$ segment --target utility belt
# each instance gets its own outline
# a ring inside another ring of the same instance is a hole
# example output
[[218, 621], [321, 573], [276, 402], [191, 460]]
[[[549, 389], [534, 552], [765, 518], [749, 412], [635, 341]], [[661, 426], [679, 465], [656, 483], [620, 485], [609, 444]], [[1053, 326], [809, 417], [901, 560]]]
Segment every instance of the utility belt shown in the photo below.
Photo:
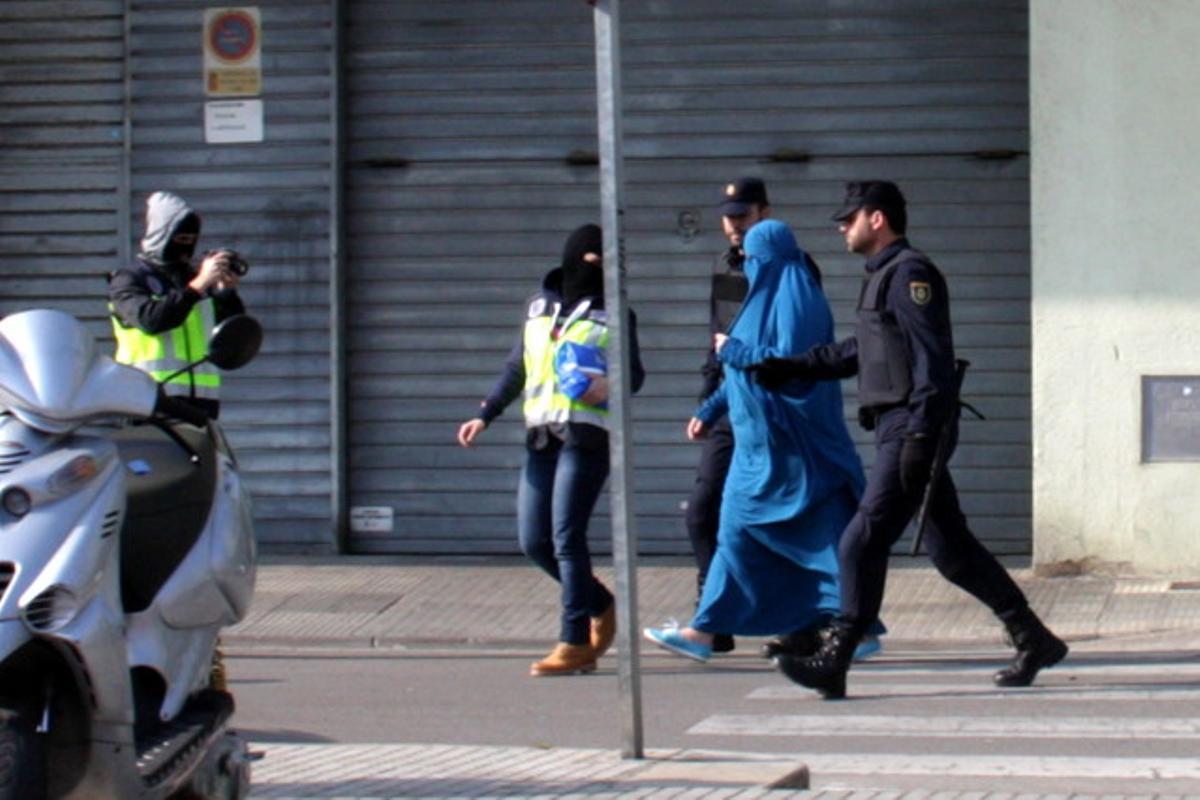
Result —
[[877, 426], [879, 419], [885, 414], [895, 409], [906, 407], [907, 403], [894, 403], [890, 404], [867, 406], [860, 407], [858, 411], [858, 420], [861, 427], [867, 431], [873, 431]]
[[526, 428], [526, 448], [534, 451], [557, 450], [568, 444], [584, 450], [595, 450], [607, 448], [609, 441], [607, 429], [592, 424], [575, 422], [557, 422], [537, 425]]

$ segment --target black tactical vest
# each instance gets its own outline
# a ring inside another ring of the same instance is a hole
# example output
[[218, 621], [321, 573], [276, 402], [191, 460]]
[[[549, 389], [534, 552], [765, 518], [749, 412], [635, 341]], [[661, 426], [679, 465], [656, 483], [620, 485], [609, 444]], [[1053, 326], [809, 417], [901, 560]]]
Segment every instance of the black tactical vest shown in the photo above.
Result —
[[900, 263], [913, 260], [929, 263], [927, 257], [918, 251], [906, 247], [897, 253], [876, 271], [864, 278], [857, 311], [858, 319], [856, 334], [858, 350], [858, 403], [863, 408], [898, 405], [906, 402], [912, 390], [911, 360], [906, 341], [893, 312], [887, 308], [887, 293], [892, 276]]
[[730, 258], [731, 254], [727, 254], [715, 260], [711, 291], [714, 330], [727, 332], [730, 325], [739, 312], [748, 292], [748, 280], [738, 263], [736, 267]]

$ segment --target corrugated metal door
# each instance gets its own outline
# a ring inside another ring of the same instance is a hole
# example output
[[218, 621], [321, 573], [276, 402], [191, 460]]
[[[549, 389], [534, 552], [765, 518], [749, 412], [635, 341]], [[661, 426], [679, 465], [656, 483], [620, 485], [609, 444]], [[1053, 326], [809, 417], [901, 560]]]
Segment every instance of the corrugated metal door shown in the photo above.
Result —
[[0, 315], [35, 307], [55, 307], [79, 316], [100, 335], [106, 333], [102, 275], [114, 265], [119, 244], [119, 203], [123, 158], [124, 37], [123, 3], [118, 0], [83, 0], [49, 3], [29, 1], [0, 3], [0, 102], [5, 120], [0, 129], [0, 278]]
[[142, 235], [145, 197], [157, 189], [176, 191], [203, 216], [200, 251], [226, 245], [243, 253], [252, 266], [240, 289], [249, 311], [262, 321], [266, 334], [263, 351], [248, 367], [227, 377], [222, 388], [222, 420], [255, 496], [256, 534], [266, 544], [332, 549], [330, 476], [329, 269], [331, 118], [329, 61], [330, 15], [328, 0], [258, 2], [262, 23], [262, 56], [265, 141], [257, 144], [205, 144], [202, 40], [204, 3], [137, 3], [131, 12], [132, 156], [131, 228], [135, 240]]
[[[682, 437], [700, 385], [697, 371], [706, 346], [707, 282], [713, 258], [723, 245], [715, 206], [724, 183], [743, 173], [767, 179], [775, 216], [789, 222], [823, 266], [841, 333], [848, 333], [862, 262], [846, 253], [828, 217], [849, 178], [884, 177], [898, 181], [910, 197], [911, 238], [941, 265], [951, 281], [958, 347], [974, 364], [966, 392], [990, 420], [965, 423], [955, 473], [975, 529], [997, 552], [1029, 551], [1028, 220], [1027, 7], [1021, 2], [874, 0], [828, 4], [762, 0], [732, 15], [720, 0], [665, 0], [622, 7], [627, 171], [626, 216], [630, 298], [639, 315], [648, 380], [635, 405], [636, 504], [643, 552], [688, 552], [679, 506], [690, 490], [698, 449]], [[493, 382], [521, 322], [522, 300], [557, 261], [566, 233], [598, 215], [592, 17], [585, 3], [515, 2], [351, 2], [348, 29], [351, 439], [351, 504], [392, 508], [395, 529], [352, 534], [357, 552], [514, 552], [514, 491], [523, 452], [519, 407], [510, 408], [472, 452], [456, 447], [453, 434]], [[603, 500], [592, 531], [597, 550], [607, 547], [607, 505]]]

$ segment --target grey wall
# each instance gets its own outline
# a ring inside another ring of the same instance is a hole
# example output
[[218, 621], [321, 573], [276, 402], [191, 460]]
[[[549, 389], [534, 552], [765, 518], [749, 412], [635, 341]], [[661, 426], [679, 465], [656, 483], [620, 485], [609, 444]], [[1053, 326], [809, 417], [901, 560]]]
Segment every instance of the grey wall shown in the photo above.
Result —
[[330, 86], [330, 14], [327, 2], [260, 2], [265, 36], [263, 68], [267, 139], [263, 144], [209, 146], [203, 142], [202, 3], [51, 1], [0, 3], [0, 275], [4, 276], [0, 313], [41, 306], [59, 308], [81, 317], [108, 347], [112, 337], [105, 306], [105, 273], [117, 267], [141, 234], [144, 198], [157, 188], [178, 191], [204, 215], [203, 247], [234, 246], [253, 263], [243, 294], [251, 310], [267, 327], [266, 350], [251, 366], [225, 381], [223, 419], [257, 500], [257, 529], [261, 542], [331, 548], [329, 396], [329, 252], [331, 157]]
[[[1200, 233], [1189, 217], [1200, 199], [1200, 170], [1195, 157], [1200, 111], [1193, 99], [1192, 78], [1200, 68], [1195, 42], [1200, 33], [1200, 5], [1182, 0], [1136, 6], [1111, 0], [1036, 0], [1031, 6], [1033, 139], [1035, 143], [1033, 253], [1035, 300], [1033, 306], [1036, 565], [1058, 570], [1083, 568], [1193, 578], [1200, 569], [1196, 492], [1198, 464], [1181, 457], [1150, 463], [1142, 456], [1144, 418], [1152, 416], [1163, 437], [1182, 450], [1194, 451], [1198, 428], [1195, 403], [1200, 346], [1196, 307], [1200, 278], [1195, 262]], [[1180, 376], [1180, 386], [1150, 413], [1141, 381], [1164, 376]], [[1080, 230], [1095, 230], [1103, 246], [1081, 246]]]
[[204, 143], [201, 39], [204, 3], [135, 3], [131, 23], [133, 230], [138, 235], [145, 196], [158, 188], [173, 189], [191, 202], [205, 220], [200, 247], [230, 246], [242, 252], [252, 265], [241, 291], [249, 311], [261, 319], [266, 330], [265, 348], [255, 362], [224, 381], [222, 420], [249, 479], [256, 503], [256, 528], [261, 542], [332, 547], [330, 488], [329, 267], [331, 140], [330, 3], [314, 2], [258, 2], [263, 26], [262, 60], [266, 140], [260, 144], [208, 145]]
[[118, 0], [33, 1], [0, 3], [0, 273], [4, 278], [0, 299], [0, 314], [37, 306], [58, 308], [80, 316], [100, 335], [106, 335], [103, 274], [114, 266], [119, 249], [120, 213], [123, 154], [124, 42], [123, 3]]
[[[144, 198], [157, 188], [178, 191], [201, 212], [205, 224], [200, 247], [233, 246], [253, 264], [243, 292], [248, 307], [267, 327], [265, 351], [249, 368], [226, 379], [222, 417], [257, 501], [257, 531], [262, 542], [332, 548], [330, 513], [329, 251], [331, 158], [330, 86], [330, 14], [327, 2], [259, 2], [265, 34], [263, 62], [267, 141], [261, 144], [209, 146], [203, 136], [202, 3], [72, 1], [68, 2], [7, 2], [0, 5], [0, 269], [4, 280], [0, 312], [49, 305], [81, 317], [106, 344], [112, 340], [105, 307], [105, 273], [115, 268], [141, 232]], [[130, 138], [126, 138], [126, 56], [128, 60]]]
[[[912, 238], [942, 265], [950, 278], [961, 353], [976, 363], [967, 390], [990, 421], [965, 424], [956, 473], [978, 531], [1001, 552], [1028, 552], [1028, 147], [1026, 9], [1025, 2], [758, 2], [731, 16], [724, 1], [624, 3], [627, 241], [631, 301], [639, 316], [648, 380], [634, 407], [637, 507], [642, 544], [647, 551], [687, 552], [679, 504], [687, 497], [698, 452], [681, 434], [699, 388], [698, 370], [707, 342], [707, 280], [714, 256], [724, 245], [714, 207], [725, 182], [743, 173], [763, 175], [769, 183], [776, 216], [788, 221], [824, 267], [838, 320], [850, 321], [862, 263], [847, 256], [828, 218], [848, 178], [889, 177], [899, 181], [912, 199]], [[513, 498], [522, 452], [519, 402], [468, 452], [453, 445], [454, 428], [477, 408], [518, 332], [523, 301], [557, 260], [566, 233], [598, 216], [596, 167], [572, 163], [596, 148], [592, 18], [584, 3], [351, 2], [348, 11], [348, 173], [351, 347], [351, 503], [394, 508], [396, 530], [353, 537], [356, 550], [512, 552]], [[593, 538], [605, 547], [607, 507], [602, 499]]]
[[[722, 242], [714, 206], [723, 184], [740, 174], [759, 174], [769, 181], [776, 216], [790, 223], [825, 268], [829, 294], [845, 333], [861, 271], [826, 219], [848, 178], [894, 177], [911, 196], [913, 237], [948, 273], [961, 352], [975, 363], [967, 391], [990, 420], [965, 424], [955, 467], [966, 507], [981, 535], [1001, 552], [1029, 550], [1028, 206], [1027, 11], [1025, 0], [856, 0], [836, 3], [763, 0], [731, 14], [719, 0], [662, 0], [623, 7], [630, 298], [638, 313], [649, 379], [634, 408], [637, 511], [646, 551], [686, 552], [679, 506], [688, 493], [699, 448], [683, 440], [705, 347], [707, 274]], [[454, 427], [478, 407], [518, 329], [522, 300], [556, 261], [567, 231], [597, 216], [592, 18], [586, 3], [543, 0], [352, 1], [345, 4], [347, 361], [350, 504], [393, 507], [397, 526], [390, 534], [353, 537], [352, 547], [365, 552], [513, 552], [513, 491], [522, 454], [519, 409], [511, 409], [473, 453], [453, 445]], [[155, 188], [179, 191], [205, 216], [202, 246], [233, 245], [253, 263], [243, 296], [268, 329], [264, 354], [226, 382], [223, 418], [255, 492], [260, 540], [273, 546], [334, 548], [331, 253], [336, 162], [333, 2], [262, 2], [265, 143], [215, 146], [203, 143], [201, 2], [12, 2], [0, 4], [0, 273], [6, 278], [0, 311], [50, 304], [79, 314], [106, 340], [102, 278], [141, 232], [141, 204]], [[602, 501], [595, 539], [605, 549], [607, 507]]]

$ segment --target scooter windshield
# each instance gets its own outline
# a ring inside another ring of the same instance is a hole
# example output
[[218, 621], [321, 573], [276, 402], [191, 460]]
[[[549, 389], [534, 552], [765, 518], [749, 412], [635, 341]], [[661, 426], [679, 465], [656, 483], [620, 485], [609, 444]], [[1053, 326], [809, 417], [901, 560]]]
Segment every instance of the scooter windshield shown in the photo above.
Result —
[[157, 397], [157, 385], [150, 376], [134, 368], [117, 364], [109, 357], [98, 352], [94, 338], [85, 326], [69, 314], [56, 310], [38, 309], [14, 314], [0, 320], [0, 406], [31, 426], [50, 433], [66, 432], [89, 420], [107, 417], [148, 417], [153, 411]]

